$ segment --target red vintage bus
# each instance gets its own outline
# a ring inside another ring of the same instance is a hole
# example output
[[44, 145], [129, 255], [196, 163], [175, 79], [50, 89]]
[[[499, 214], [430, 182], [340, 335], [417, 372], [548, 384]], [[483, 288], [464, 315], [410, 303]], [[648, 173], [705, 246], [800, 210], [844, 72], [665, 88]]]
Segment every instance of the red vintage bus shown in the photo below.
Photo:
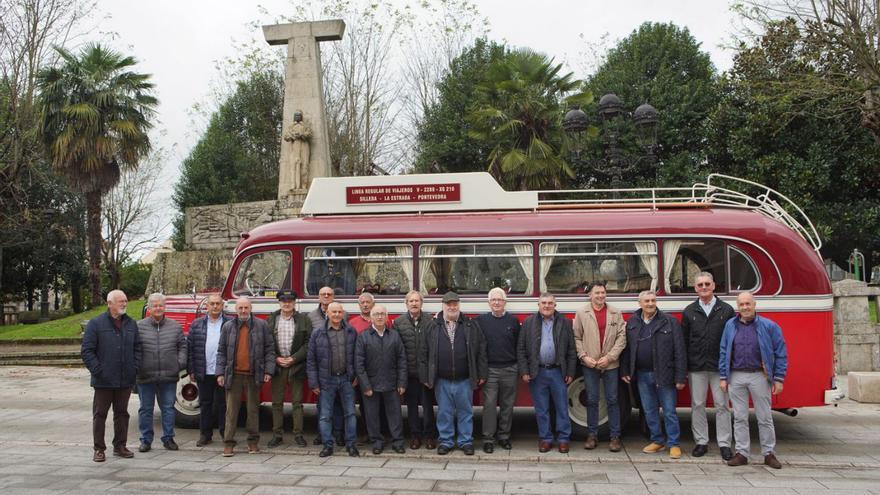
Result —
[[[584, 294], [586, 281], [607, 280], [608, 301], [629, 316], [636, 308], [639, 291], [656, 289], [659, 308], [680, 317], [682, 309], [696, 298], [693, 277], [703, 270], [715, 275], [717, 296], [733, 304], [738, 291], [754, 291], [759, 312], [781, 324], [788, 344], [790, 373], [783, 393], [773, 397], [773, 408], [791, 413], [799, 407], [826, 405], [834, 387], [831, 285], [819, 257], [819, 237], [803, 212], [787, 198], [761, 185], [726, 176], [711, 175], [706, 182], [683, 189], [652, 189], [506, 192], [486, 173], [330, 178], [315, 178], [303, 207], [303, 217], [275, 222], [242, 234], [222, 293], [231, 314], [236, 296], [251, 296], [256, 314], [264, 316], [277, 309], [276, 291], [291, 287], [299, 293], [298, 310], [307, 313], [316, 307], [319, 287], [332, 286], [349, 314], [357, 314], [357, 295], [366, 289], [395, 316], [405, 312], [404, 295], [412, 288], [425, 295], [425, 312], [440, 311], [440, 296], [450, 289], [460, 293], [462, 310], [471, 316], [488, 311], [487, 291], [499, 286], [508, 292], [507, 309], [522, 319], [537, 311], [538, 295], [545, 290], [556, 294], [558, 310], [571, 318], [576, 309], [588, 303]], [[203, 296], [169, 297], [167, 314], [187, 325], [204, 311]], [[583, 379], [569, 385], [569, 411], [576, 433], [585, 434], [586, 414]], [[196, 386], [181, 379], [177, 408], [182, 423], [194, 423], [199, 412]], [[629, 412], [637, 399], [622, 381], [621, 408]], [[527, 385], [521, 383], [516, 406], [532, 405]], [[690, 394], [685, 390], [679, 394], [679, 405], [688, 406]], [[263, 388], [264, 401], [270, 400], [269, 388]], [[604, 403], [599, 412], [605, 422]]]

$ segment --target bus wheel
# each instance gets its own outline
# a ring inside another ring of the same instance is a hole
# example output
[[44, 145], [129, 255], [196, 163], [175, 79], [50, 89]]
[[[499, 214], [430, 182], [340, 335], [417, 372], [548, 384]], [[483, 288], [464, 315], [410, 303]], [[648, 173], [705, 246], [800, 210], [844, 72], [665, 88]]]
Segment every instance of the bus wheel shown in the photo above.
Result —
[[[587, 438], [587, 399], [583, 376], [579, 376], [568, 387], [569, 416], [572, 423], [572, 435], [576, 437]], [[631, 403], [628, 386], [622, 382], [618, 382], [618, 406], [620, 411], [621, 433], [625, 433], [626, 426], [631, 413]], [[600, 438], [607, 439], [610, 431], [607, 409], [607, 404], [605, 400], [604, 386], [600, 380], [600, 389], [598, 409], [598, 434]]]
[[181, 372], [177, 385], [175, 407], [175, 424], [177, 427], [194, 429], [199, 427], [200, 410], [199, 409], [199, 391], [196, 383], [191, 382], [185, 370]]

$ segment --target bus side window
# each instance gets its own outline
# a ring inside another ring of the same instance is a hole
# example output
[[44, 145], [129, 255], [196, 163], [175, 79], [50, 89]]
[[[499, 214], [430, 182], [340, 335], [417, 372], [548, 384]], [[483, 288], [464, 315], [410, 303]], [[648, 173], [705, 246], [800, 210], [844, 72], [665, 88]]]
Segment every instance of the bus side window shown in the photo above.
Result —
[[384, 246], [340, 246], [306, 247], [305, 252], [304, 266], [306, 294], [312, 296], [317, 295], [320, 288], [326, 286], [332, 287], [337, 295], [355, 295], [364, 292], [370, 292], [377, 295], [402, 295], [407, 293], [413, 285], [413, 262], [412, 247], [408, 245]]
[[729, 292], [727, 280], [726, 259], [726, 247], [724, 241], [712, 240], [696, 240], [686, 239], [680, 240], [668, 239], [663, 241], [664, 271], [665, 286], [668, 293], [695, 293], [694, 279], [699, 272], [707, 272], [712, 274], [716, 285], [715, 292], [724, 293]]
[[251, 254], [240, 263], [236, 273], [232, 290], [235, 296], [264, 296], [271, 297], [276, 295], [278, 290], [290, 288], [291, 252], [286, 251], [269, 251]]
[[610, 294], [636, 294], [644, 290], [657, 289], [657, 244], [653, 241], [601, 241], [597, 242], [545, 242], [540, 245], [540, 290], [561, 294], [584, 293], [590, 282], [600, 280], [607, 281], [606, 291]]
[[494, 287], [499, 287], [511, 294], [530, 294], [533, 289], [533, 254], [532, 245], [528, 243], [514, 244], [421, 244], [419, 258], [420, 285], [422, 294], [442, 294], [450, 290], [463, 294], [484, 294]]

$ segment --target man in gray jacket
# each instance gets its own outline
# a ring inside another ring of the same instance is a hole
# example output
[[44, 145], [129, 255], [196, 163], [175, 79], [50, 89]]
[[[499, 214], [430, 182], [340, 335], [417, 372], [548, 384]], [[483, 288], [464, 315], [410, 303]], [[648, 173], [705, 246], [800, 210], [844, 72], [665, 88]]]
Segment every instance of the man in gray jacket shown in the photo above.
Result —
[[266, 322], [251, 315], [252, 304], [247, 297], [241, 297], [236, 302], [237, 317], [222, 326], [216, 366], [219, 373], [222, 369], [223, 374], [217, 378], [218, 384], [225, 387], [227, 407], [223, 457], [234, 456], [235, 436], [242, 392], [246, 390], [247, 402], [247, 417], [246, 421], [248, 453], [258, 453], [259, 431], [258, 405], [262, 383], [270, 382], [275, 370], [275, 347], [272, 334]]
[[140, 403], [138, 424], [141, 436], [140, 452], [149, 452], [154, 437], [153, 422], [154, 406], [158, 397], [163, 433], [161, 440], [167, 450], [179, 450], [174, 438], [175, 405], [177, 385], [181, 370], [186, 370], [187, 358], [186, 341], [180, 324], [173, 320], [165, 317], [165, 296], [159, 293], [152, 293], [148, 299], [150, 316], [138, 322], [140, 365], [137, 376], [138, 392]]

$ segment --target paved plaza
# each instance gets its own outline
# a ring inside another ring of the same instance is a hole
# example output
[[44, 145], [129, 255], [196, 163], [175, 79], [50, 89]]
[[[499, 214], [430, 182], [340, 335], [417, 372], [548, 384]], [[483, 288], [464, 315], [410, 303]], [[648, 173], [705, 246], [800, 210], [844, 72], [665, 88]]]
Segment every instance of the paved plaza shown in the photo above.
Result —
[[[714, 447], [706, 457], [695, 459], [688, 455], [693, 446], [687, 410], [681, 410], [684, 458], [673, 462], [664, 455], [645, 455], [640, 450], [647, 440], [633, 431], [624, 438], [625, 451], [616, 454], [608, 452], [604, 443], [596, 451], [585, 451], [577, 438], [570, 454], [538, 454], [536, 428], [530, 410], [518, 411], [514, 426], [514, 450], [483, 454], [477, 441], [477, 456], [467, 458], [458, 450], [444, 457], [423, 449], [400, 454], [373, 455], [364, 447], [360, 458], [351, 458], [341, 452], [324, 460], [317, 456], [317, 447], [299, 448], [290, 445], [293, 436], [285, 434], [285, 445], [271, 450], [264, 447], [271, 434], [263, 422], [262, 454], [250, 455], [240, 452], [231, 458], [223, 458], [219, 441], [204, 448], [196, 448], [197, 430], [177, 430], [178, 452], [165, 451], [157, 440], [152, 451], [125, 461], [110, 455], [103, 465], [91, 462], [91, 393], [85, 368], [0, 367], [0, 493], [127, 493], [300, 494], [511, 493], [545, 494], [588, 493], [636, 495], [642, 493], [757, 494], [880, 494], [880, 406], [845, 401], [838, 407], [802, 409], [796, 418], [775, 414], [779, 458], [785, 466], [778, 471], [758, 465], [735, 468], [724, 466]], [[138, 444], [136, 422], [137, 398], [134, 394], [130, 403], [129, 447], [135, 450]], [[306, 407], [307, 439], [315, 436], [314, 407]], [[113, 431], [108, 419], [108, 443]]]

